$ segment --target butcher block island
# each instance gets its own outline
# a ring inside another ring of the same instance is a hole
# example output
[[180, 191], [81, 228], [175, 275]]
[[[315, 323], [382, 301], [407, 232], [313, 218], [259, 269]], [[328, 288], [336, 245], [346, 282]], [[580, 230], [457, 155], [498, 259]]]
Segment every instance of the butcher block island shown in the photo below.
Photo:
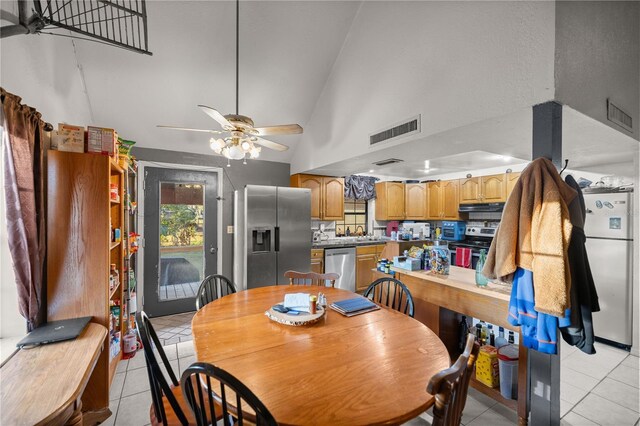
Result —
[[[449, 351], [452, 360], [457, 358], [460, 353], [459, 346], [459, 326], [463, 315], [480, 319], [505, 328], [520, 331], [507, 321], [511, 286], [489, 282], [488, 287], [478, 287], [475, 283], [475, 270], [451, 266], [449, 275], [438, 275], [425, 271], [410, 271], [392, 267], [391, 270], [395, 272], [395, 277], [407, 286], [413, 296], [415, 308], [415, 318], [426, 325], [439, 336]], [[518, 400], [510, 400], [502, 397], [499, 390], [490, 388], [472, 378], [471, 386], [518, 412], [519, 424], [527, 424], [528, 410], [526, 399], [526, 388], [523, 384], [527, 383], [527, 349], [520, 341], [519, 350], [518, 379]], [[374, 278], [389, 276], [374, 270]]]

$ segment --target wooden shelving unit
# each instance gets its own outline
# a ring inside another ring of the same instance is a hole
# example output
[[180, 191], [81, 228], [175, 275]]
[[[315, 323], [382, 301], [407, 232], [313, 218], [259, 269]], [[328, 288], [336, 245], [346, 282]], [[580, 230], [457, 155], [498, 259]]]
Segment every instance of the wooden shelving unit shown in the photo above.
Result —
[[[122, 228], [125, 221], [123, 197], [125, 175], [123, 170], [110, 157], [96, 154], [48, 151], [47, 210], [48, 225], [47, 234], [47, 317], [48, 321], [84, 316], [92, 316], [92, 321], [105, 326], [110, 332], [82, 397], [82, 406], [87, 418], [102, 422], [109, 414], [109, 388], [122, 354], [122, 341], [117, 355], [110, 357], [110, 342], [117, 332], [124, 334], [126, 321], [122, 321], [123, 305], [125, 240], [113, 241], [112, 229]], [[117, 326], [112, 330], [110, 302], [118, 302], [121, 306]], [[120, 282], [112, 288], [109, 283], [110, 267], [113, 263], [119, 272]], [[110, 198], [110, 188], [113, 183], [117, 185], [120, 202], [112, 202]]]
[[502, 395], [499, 388], [490, 388], [482, 383], [475, 378], [475, 370], [470, 380], [470, 384], [473, 388], [497, 401], [502, 404], [516, 412], [517, 410], [517, 400], [513, 400], [505, 398]]

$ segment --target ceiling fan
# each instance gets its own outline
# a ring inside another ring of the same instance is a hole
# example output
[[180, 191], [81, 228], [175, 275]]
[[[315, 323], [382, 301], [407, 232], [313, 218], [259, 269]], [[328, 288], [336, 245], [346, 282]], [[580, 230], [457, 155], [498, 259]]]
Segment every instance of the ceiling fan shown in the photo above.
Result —
[[246, 162], [246, 155], [253, 159], [258, 157], [262, 147], [284, 152], [290, 148], [285, 145], [261, 138], [263, 136], [301, 134], [303, 130], [299, 124], [291, 124], [260, 127], [255, 127], [253, 121], [249, 116], [239, 115], [239, 0], [236, 0], [236, 109], [235, 114], [223, 115], [215, 109], [204, 105], [197, 105], [203, 112], [220, 124], [223, 130], [198, 129], [172, 126], [158, 125], [157, 127], [170, 129], [217, 134], [228, 134], [228, 136], [210, 139], [210, 148], [228, 159], [238, 160], [242, 159]]

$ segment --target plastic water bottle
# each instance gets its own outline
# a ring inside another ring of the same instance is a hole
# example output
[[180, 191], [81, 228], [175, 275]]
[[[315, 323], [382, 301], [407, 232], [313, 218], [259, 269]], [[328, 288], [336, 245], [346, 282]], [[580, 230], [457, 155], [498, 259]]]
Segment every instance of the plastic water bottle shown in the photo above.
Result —
[[486, 277], [482, 274], [482, 270], [486, 261], [486, 252], [483, 248], [480, 251], [480, 257], [477, 263], [475, 277], [476, 285], [480, 287], [485, 287], [488, 285], [488, 281]]

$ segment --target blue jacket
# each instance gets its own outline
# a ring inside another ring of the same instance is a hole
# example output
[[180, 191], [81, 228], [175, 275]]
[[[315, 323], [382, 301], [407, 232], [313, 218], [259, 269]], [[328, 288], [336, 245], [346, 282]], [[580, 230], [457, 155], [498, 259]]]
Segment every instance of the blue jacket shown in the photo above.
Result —
[[570, 309], [567, 310], [564, 318], [560, 318], [550, 315], [542, 313], [538, 313], [534, 308], [535, 304], [534, 299], [534, 278], [532, 272], [518, 267], [514, 275], [511, 296], [509, 306], [509, 314], [508, 321], [515, 326], [520, 326], [523, 339], [523, 344], [528, 348], [551, 354], [557, 354], [557, 347], [558, 327], [566, 327], [571, 324], [570, 315]]

